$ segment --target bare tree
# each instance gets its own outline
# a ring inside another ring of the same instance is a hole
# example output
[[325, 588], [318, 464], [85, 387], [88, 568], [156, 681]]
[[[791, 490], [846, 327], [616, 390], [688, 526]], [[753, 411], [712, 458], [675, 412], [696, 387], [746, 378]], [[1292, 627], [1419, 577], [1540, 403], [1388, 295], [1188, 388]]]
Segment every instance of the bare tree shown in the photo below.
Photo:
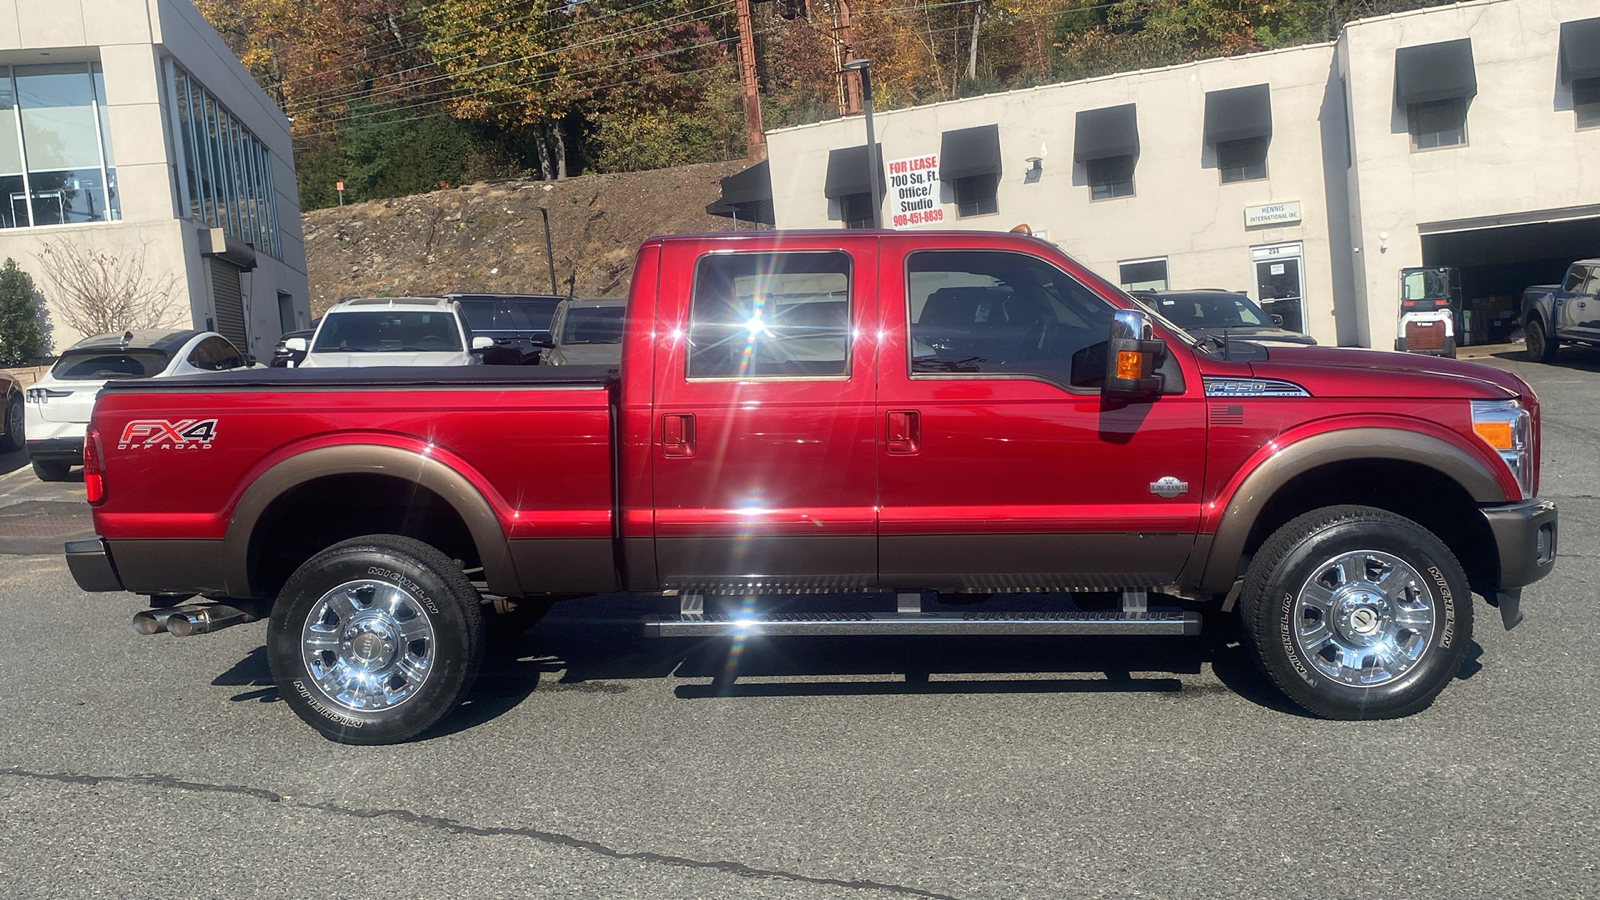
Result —
[[130, 330], [169, 327], [179, 323], [180, 315], [174, 295], [178, 280], [176, 273], [153, 274], [147, 267], [148, 242], [141, 244], [136, 251], [119, 255], [61, 240], [46, 244], [39, 256], [42, 273], [53, 289], [48, 294], [51, 307], [65, 324], [86, 336]]

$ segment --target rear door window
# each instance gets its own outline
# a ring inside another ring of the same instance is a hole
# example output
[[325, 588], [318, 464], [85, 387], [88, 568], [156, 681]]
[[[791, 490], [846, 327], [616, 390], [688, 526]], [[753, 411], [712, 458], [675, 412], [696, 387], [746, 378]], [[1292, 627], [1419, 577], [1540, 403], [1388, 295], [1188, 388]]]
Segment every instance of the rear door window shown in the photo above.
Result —
[[711, 378], [833, 377], [849, 375], [850, 329], [850, 258], [843, 251], [722, 254], [703, 256], [697, 267], [690, 309], [687, 374], [690, 379]]

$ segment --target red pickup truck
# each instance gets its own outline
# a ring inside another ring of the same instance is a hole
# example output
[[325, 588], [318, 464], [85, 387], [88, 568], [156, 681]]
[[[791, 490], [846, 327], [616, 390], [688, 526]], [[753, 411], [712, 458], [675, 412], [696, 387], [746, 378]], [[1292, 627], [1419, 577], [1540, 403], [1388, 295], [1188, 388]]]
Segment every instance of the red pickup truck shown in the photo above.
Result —
[[[272, 369], [110, 385], [99, 399], [85, 453], [85, 480], [99, 538], [67, 545], [68, 564], [81, 588], [151, 595], [140, 630], [192, 634], [267, 615], [270, 667], [289, 707], [329, 738], [354, 744], [406, 740], [437, 722], [470, 688], [490, 629], [524, 627], [553, 599], [622, 590], [677, 597], [677, 610], [644, 623], [650, 635], [925, 634], [1198, 634], [1204, 612], [1236, 613], [1266, 674], [1306, 710], [1332, 718], [1400, 717], [1426, 707], [1456, 673], [1471, 636], [1473, 591], [1516, 625], [1522, 588], [1549, 573], [1556, 553], [1556, 508], [1538, 499], [1539, 405], [1517, 377], [1470, 363], [1382, 352], [1193, 339], [1042, 240], [1013, 234], [828, 231], [654, 238], [638, 251], [620, 368]], [[841, 613], [799, 597], [773, 613], [759, 597], [849, 593], [882, 595], [881, 611]], [[1023, 591], [1049, 594], [1008, 613], [1006, 599]], [[981, 612], [959, 602], [992, 594]]]

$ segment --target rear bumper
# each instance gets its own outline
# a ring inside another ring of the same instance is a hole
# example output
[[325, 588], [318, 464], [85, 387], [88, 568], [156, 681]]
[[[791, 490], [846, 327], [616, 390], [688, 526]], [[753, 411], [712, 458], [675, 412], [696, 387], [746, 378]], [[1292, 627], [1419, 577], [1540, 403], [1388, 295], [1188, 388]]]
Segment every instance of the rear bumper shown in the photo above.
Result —
[[110, 552], [103, 539], [97, 537], [92, 539], [66, 542], [64, 550], [70, 573], [81, 589], [90, 592], [103, 592], [122, 591], [123, 587], [112, 560]]
[[78, 436], [25, 441], [29, 458], [47, 462], [62, 462], [81, 466], [83, 459], [84, 437]]

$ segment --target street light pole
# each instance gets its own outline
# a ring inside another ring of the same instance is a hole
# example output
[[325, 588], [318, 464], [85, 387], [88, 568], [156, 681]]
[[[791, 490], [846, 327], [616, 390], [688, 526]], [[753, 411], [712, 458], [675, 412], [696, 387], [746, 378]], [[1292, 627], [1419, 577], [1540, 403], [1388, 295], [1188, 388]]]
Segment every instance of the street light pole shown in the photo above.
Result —
[[880, 163], [875, 139], [870, 71], [871, 61], [866, 59], [855, 59], [845, 64], [844, 68], [858, 72], [860, 77], [863, 108], [865, 118], [869, 180], [871, 187], [872, 211], [872, 221], [874, 229], [882, 227], [881, 210], [883, 191], [879, 176]]

